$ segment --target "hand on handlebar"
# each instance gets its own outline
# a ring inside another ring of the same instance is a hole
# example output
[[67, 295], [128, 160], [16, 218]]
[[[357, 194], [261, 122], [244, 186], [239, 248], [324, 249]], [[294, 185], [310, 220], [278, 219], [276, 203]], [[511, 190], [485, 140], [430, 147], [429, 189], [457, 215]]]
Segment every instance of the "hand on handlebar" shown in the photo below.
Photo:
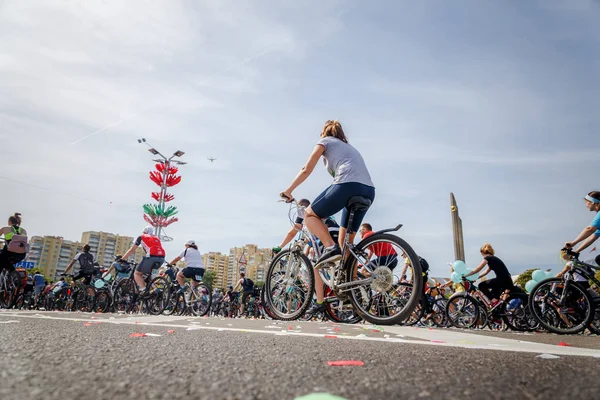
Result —
[[293, 194], [290, 192], [285, 191], [280, 193], [280, 197], [287, 203], [290, 203], [294, 201]]

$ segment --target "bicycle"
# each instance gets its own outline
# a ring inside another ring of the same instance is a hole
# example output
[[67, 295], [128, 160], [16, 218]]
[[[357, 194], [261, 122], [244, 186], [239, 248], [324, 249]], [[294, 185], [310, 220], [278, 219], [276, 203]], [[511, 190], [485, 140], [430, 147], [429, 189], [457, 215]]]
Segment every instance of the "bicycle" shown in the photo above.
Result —
[[464, 292], [457, 293], [449, 298], [446, 310], [446, 315], [450, 324], [458, 328], [472, 328], [476, 326], [481, 329], [487, 327], [491, 330], [505, 330], [509, 328], [516, 331], [533, 331], [537, 325], [531, 313], [527, 302], [528, 298], [526, 293], [516, 287], [504, 291], [497, 303], [493, 305], [474, 283], [463, 277]]
[[[420, 292], [415, 288], [422, 288], [422, 275], [419, 259], [414, 251], [406, 241], [389, 233], [398, 231], [402, 225], [393, 228], [379, 231], [355, 244], [349, 243], [350, 231], [346, 232], [342, 248], [342, 259], [336, 263], [328, 263], [317, 270], [323, 281], [341, 301], [349, 300], [356, 314], [372, 324], [387, 325], [396, 324], [405, 319], [415, 308], [420, 298]], [[315, 282], [313, 266], [311, 262], [302, 250], [306, 242], [301, 239], [295, 241], [289, 249], [278, 254], [269, 267], [265, 281], [266, 304], [278, 319], [289, 321], [297, 319], [302, 316], [312, 301]], [[414, 289], [408, 297], [394, 298], [399, 282], [394, 282], [393, 273], [398, 256], [404, 252], [411, 263]], [[358, 196], [350, 198], [347, 207], [350, 212], [347, 226], [351, 226], [356, 211], [365, 211], [371, 206], [371, 200]], [[379, 245], [393, 246], [396, 262], [390, 257], [386, 257], [388, 262], [382, 265], [381, 257], [373, 262], [369, 258], [369, 249]], [[358, 270], [367, 264], [373, 268], [368, 277], [364, 277]], [[290, 203], [290, 218], [294, 207], [299, 208], [295, 200], [286, 198], [286, 202]], [[310, 234], [309, 239], [314, 243], [313, 249], [318, 249]]]
[[9, 273], [7, 269], [4, 269], [0, 274], [0, 308], [10, 309], [15, 305], [21, 286], [19, 274], [14, 270]]
[[[178, 315], [182, 315], [189, 313], [195, 316], [201, 317], [205, 315], [210, 311], [212, 302], [212, 288], [202, 280], [202, 276], [197, 275], [191, 278], [191, 284], [187, 286], [185, 292], [175, 291], [170, 286], [170, 291], [168, 295], [168, 307], [170, 313], [175, 313]], [[166, 274], [170, 277], [172, 282], [174, 282], [173, 278], [176, 277], [178, 271], [175, 266], [167, 265], [168, 271]]]
[[404, 323], [404, 325], [411, 326], [420, 323], [425, 326], [430, 326], [434, 325], [438, 327], [448, 327], [450, 324], [446, 315], [446, 312], [448, 301], [443, 295], [443, 290], [438, 284], [425, 293], [420, 302], [410, 316]]
[[151, 273], [144, 276], [145, 283], [148, 290], [146, 296], [140, 297], [139, 289], [134, 279], [134, 274], [138, 266], [136, 263], [129, 262], [125, 263], [131, 267], [129, 278], [123, 278], [118, 284], [114, 293], [114, 307], [117, 312], [129, 313], [146, 311], [150, 314], [154, 315], [158, 315], [162, 313], [166, 306], [168, 299], [170, 288], [168, 281], [162, 276], [154, 276], [161, 265], [158, 263], [154, 263], [151, 269]]
[[544, 329], [557, 334], [573, 334], [581, 332], [587, 328], [596, 333], [600, 327], [600, 296], [592, 296], [591, 289], [587, 289], [575, 280], [573, 275], [576, 272], [600, 289], [600, 282], [595, 276], [594, 271], [599, 271], [600, 267], [585, 263], [579, 260], [579, 254], [569, 249], [562, 249], [566, 256], [571, 258], [572, 264], [570, 270], [565, 273], [563, 277], [548, 278], [540, 282], [533, 288], [529, 297], [529, 305], [535, 318]]

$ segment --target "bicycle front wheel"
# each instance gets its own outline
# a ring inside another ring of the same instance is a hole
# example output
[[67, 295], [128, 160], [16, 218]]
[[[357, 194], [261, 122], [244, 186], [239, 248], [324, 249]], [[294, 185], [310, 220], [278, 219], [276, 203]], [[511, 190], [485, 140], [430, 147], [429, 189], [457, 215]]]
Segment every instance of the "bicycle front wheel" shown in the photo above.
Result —
[[268, 270], [265, 281], [265, 306], [278, 319], [286, 321], [295, 320], [302, 316], [311, 303], [314, 290], [314, 274], [312, 265], [309, 259], [301, 252], [293, 252], [289, 250], [285, 250], [278, 254], [272, 262]]
[[459, 328], [468, 329], [474, 327], [478, 322], [480, 314], [479, 306], [477, 300], [465, 293], [459, 293], [452, 296], [448, 301], [446, 308], [446, 316], [449, 323], [453, 326]]
[[[423, 277], [420, 260], [410, 245], [399, 237], [389, 234], [375, 234], [363, 240], [353, 248], [353, 253], [346, 260], [344, 265], [350, 300], [357, 314], [371, 324], [390, 325], [401, 323], [411, 315], [419, 303], [423, 290]], [[407, 266], [406, 273], [409, 283], [402, 283], [396, 279], [393, 272], [396, 268], [402, 269]], [[368, 259], [369, 253], [382, 254], [372, 259]], [[406, 255], [405, 259], [400, 255]]]
[[590, 296], [585, 289], [573, 281], [564, 281], [560, 278], [549, 278], [537, 284], [533, 289], [529, 297], [529, 307], [533, 315], [543, 328], [551, 332], [559, 334], [571, 334], [578, 333], [586, 329], [594, 316], [594, 312], [593, 302]]
[[203, 283], [199, 283], [196, 287], [192, 285], [191, 290], [189, 302], [189, 306], [191, 311], [193, 315], [201, 317], [207, 314], [211, 307], [212, 301], [212, 290], [209, 285]]

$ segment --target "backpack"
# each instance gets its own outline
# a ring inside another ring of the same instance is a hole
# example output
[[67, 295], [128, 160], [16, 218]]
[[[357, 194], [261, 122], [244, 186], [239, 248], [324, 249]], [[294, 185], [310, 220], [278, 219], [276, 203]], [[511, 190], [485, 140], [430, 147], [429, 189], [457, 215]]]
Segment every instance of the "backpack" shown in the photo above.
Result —
[[254, 286], [254, 282], [249, 278], [244, 278], [244, 280], [242, 284], [243, 287], [245, 292], [249, 292], [253, 290]]
[[17, 273], [19, 277], [19, 284], [21, 287], [25, 287], [27, 285], [28, 275], [26, 269], [22, 268], [16, 268], [15, 270]]
[[90, 274], [94, 272], [94, 258], [92, 254], [88, 252], [88, 253], [82, 252], [84, 253], [80, 253], [78, 260], [80, 264], [81, 269], [81, 273], [82, 272], [86, 274]]
[[429, 265], [427, 261], [423, 258], [419, 257], [420, 261], [421, 268], [423, 273], [427, 273], [429, 269]]
[[28, 252], [29, 248], [28, 242], [27, 240], [27, 236], [19, 234], [20, 228], [18, 232], [13, 225], [12, 229], [14, 233], [10, 241], [7, 246], [7, 251], [18, 254], [24, 254]]

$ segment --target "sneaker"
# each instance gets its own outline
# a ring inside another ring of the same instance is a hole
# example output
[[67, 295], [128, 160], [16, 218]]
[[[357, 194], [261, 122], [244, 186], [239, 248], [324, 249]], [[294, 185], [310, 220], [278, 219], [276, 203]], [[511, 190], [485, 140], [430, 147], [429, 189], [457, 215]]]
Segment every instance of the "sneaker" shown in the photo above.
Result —
[[338, 261], [342, 258], [340, 246], [336, 244], [335, 246], [329, 247], [325, 249], [323, 255], [320, 257], [315, 266], [316, 269], [322, 268], [326, 263], [332, 263]]
[[324, 312], [325, 310], [325, 304], [324, 302], [320, 304], [315, 302], [306, 312], [307, 315], [311, 316], [311, 317], [320, 312]]

